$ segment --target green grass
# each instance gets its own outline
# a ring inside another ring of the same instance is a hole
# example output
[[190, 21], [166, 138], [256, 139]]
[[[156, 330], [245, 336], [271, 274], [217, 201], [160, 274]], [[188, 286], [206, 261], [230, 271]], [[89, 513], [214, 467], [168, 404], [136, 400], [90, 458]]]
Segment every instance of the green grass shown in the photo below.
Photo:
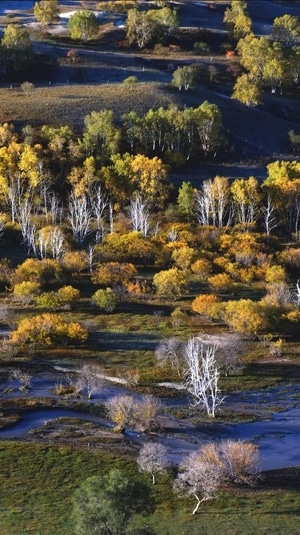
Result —
[[[76, 347], [70, 346], [39, 348], [34, 355], [22, 353], [13, 361], [8, 362], [7, 357], [3, 354], [3, 364], [17, 367], [21, 364], [26, 366], [26, 361], [30, 371], [46, 370], [54, 364], [80, 366], [84, 361], [102, 365], [110, 375], [125, 376], [127, 370], [139, 370], [139, 381], [142, 386], [154, 387], [154, 383], [165, 381], [178, 381], [177, 372], [170, 367], [164, 368], [158, 367], [154, 352], [160, 341], [175, 336], [183, 341], [200, 333], [219, 334], [227, 331], [226, 327], [201, 319], [201, 317], [188, 314], [182, 324], [175, 326], [170, 315], [174, 307], [178, 304], [153, 299], [149, 301], [124, 302], [119, 305], [114, 313], [106, 314], [90, 307], [85, 297], [74, 310], [61, 312], [66, 321], [77, 321], [88, 327], [90, 334], [87, 343]], [[248, 340], [244, 348], [242, 361], [243, 367], [239, 373], [227, 376], [221, 375], [220, 388], [223, 393], [262, 389], [299, 380], [300, 374], [300, 352], [298, 343], [286, 340], [282, 358], [276, 359], [269, 354], [269, 350], [260, 341]], [[21, 319], [41, 312], [31, 307], [15, 308], [16, 318]], [[187, 306], [183, 298], [181, 302], [182, 310]]]
[[0, 532], [7, 535], [18, 533], [18, 535], [25, 534], [63, 535], [72, 532], [70, 513], [72, 495], [76, 487], [87, 477], [103, 471], [103, 466], [107, 470], [116, 463], [123, 465], [121, 458], [116, 459], [112, 455], [93, 453], [61, 446], [56, 448], [42, 445], [3, 443], [0, 451], [1, 467], [1, 488], [5, 490], [1, 499], [0, 522]]
[[[124, 468], [130, 477], [143, 478], [144, 483], [151, 480], [145, 475], [139, 475], [135, 464], [124, 455], [115, 456], [102, 450], [73, 448], [65, 446], [2, 442], [0, 450], [0, 484], [1, 488], [0, 523], [0, 532], [6, 535], [69, 535], [73, 532], [71, 513], [73, 492], [85, 478], [108, 470], [113, 467]], [[157, 485], [151, 488], [151, 497], [156, 506], [154, 513], [143, 520], [137, 519], [138, 523], [145, 522], [153, 526], [158, 535], [214, 535], [219, 532], [225, 535], [267, 535], [271, 534], [290, 535], [299, 531], [300, 494], [297, 488], [299, 475], [296, 470], [279, 471], [275, 476], [267, 473], [267, 479], [260, 482], [258, 489], [239, 489], [224, 491], [214, 500], [204, 503], [197, 515], [192, 516], [193, 499], [178, 498], [172, 491], [172, 479], [170, 475], [157, 476]]]

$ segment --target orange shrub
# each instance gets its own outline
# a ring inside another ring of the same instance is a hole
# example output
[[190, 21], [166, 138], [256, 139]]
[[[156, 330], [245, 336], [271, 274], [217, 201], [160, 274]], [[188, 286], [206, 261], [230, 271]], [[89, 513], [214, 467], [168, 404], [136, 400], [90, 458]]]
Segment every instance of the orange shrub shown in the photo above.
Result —
[[196, 297], [192, 302], [191, 307], [193, 311], [199, 314], [204, 315], [210, 316], [211, 314], [210, 313], [212, 309], [212, 307], [221, 301], [219, 297], [217, 295], [213, 294], [201, 294]]

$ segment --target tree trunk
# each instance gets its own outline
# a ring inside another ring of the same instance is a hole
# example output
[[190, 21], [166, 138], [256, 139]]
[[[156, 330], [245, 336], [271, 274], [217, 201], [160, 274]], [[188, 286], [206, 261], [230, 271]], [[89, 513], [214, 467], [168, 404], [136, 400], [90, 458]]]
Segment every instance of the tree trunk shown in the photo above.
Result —
[[201, 503], [210, 499], [210, 497], [209, 496], [205, 496], [200, 500], [198, 496], [195, 493], [193, 494], [195, 498], [197, 501], [197, 503], [192, 513], [193, 515], [197, 512], [199, 507]]

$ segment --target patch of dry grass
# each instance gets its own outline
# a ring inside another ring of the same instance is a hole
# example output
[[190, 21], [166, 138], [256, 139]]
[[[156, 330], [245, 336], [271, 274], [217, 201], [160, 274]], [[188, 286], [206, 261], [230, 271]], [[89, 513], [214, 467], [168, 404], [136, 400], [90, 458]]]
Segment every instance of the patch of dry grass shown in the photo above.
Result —
[[131, 87], [121, 84], [81, 85], [69, 85], [37, 87], [27, 96], [19, 87], [10, 89], [6, 88], [0, 89], [1, 111], [1, 122], [13, 123], [18, 127], [22, 127], [26, 124], [30, 124], [35, 127], [45, 124], [60, 125], [67, 124], [80, 132], [83, 126], [83, 120], [85, 116], [95, 110], [110, 109], [114, 111], [117, 120], [125, 113], [133, 110], [140, 114], [144, 113], [151, 107], [167, 106], [178, 101], [178, 93], [168, 92], [164, 84], [152, 83], [138, 83]]

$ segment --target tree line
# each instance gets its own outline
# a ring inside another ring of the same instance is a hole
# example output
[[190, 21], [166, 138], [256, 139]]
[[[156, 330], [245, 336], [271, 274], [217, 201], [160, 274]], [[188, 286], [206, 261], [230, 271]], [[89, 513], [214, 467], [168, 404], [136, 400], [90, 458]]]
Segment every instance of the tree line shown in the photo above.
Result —
[[[170, 201], [172, 192], [168, 181], [169, 167], [157, 156], [147, 156], [142, 153], [117, 152], [122, 145], [123, 130], [115, 125], [112, 112], [105, 110], [87, 115], [82, 138], [76, 139], [70, 128], [66, 126], [57, 127], [43, 126], [38, 134], [29, 126], [25, 126], [20, 136], [15, 133], [13, 125], [5, 123], [0, 126], [0, 199], [2, 212], [8, 215], [13, 223], [18, 223], [28, 252], [42, 258], [50, 252], [53, 258], [59, 257], [63, 248], [64, 235], [63, 226], [72, 234], [76, 246], [86, 245], [90, 238], [100, 244], [107, 231], [112, 232], [115, 214], [121, 210], [127, 211], [132, 230], [147, 236], [154, 233], [152, 213], [167, 206]], [[237, 227], [244, 230], [257, 229], [269, 235], [298, 235], [300, 221], [299, 174], [300, 170], [298, 161], [277, 161], [267, 165], [267, 177], [260, 185], [255, 177], [233, 180], [220, 176], [204, 181], [198, 189], [184, 181], [179, 188], [176, 203], [179, 218], [204, 226], [213, 226], [219, 229]], [[206, 149], [214, 147], [214, 140], [220, 133], [220, 114], [214, 105], [205, 102], [197, 108], [180, 111], [176, 108], [150, 110], [141, 118], [134, 111], [124, 116], [124, 136], [131, 140], [131, 149], [135, 149], [134, 138], [147, 144], [144, 148], [154, 152], [168, 143], [175, 150], [174, 144], [180, 141], [180, 129], [175, 126], [175, 118], [179, 120], [188, 115], [192, 115], [194, 123], [190, 123], [190, 129], [198, 139], [201, 135]], [[6, 222], [2, 219], [2, 232]]]

